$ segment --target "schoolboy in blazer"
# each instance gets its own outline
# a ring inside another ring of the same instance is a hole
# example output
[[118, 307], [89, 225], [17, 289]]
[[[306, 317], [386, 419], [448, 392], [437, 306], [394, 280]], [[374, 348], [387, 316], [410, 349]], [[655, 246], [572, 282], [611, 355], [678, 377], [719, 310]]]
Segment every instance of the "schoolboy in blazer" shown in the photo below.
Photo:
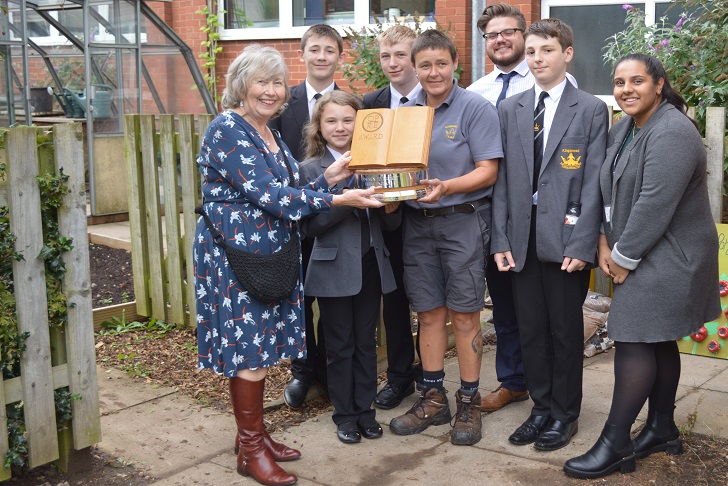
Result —
[[[326, 24], [317, 24], [310, 27], [301, 38], [299, 57], [306, 67], [306, 80], [291, 89], [291, 96], [286, 110], [280, 116], [270, 120], [269, 127], [279, 131], [283, 140], [295, 160], [302, 162], [304, 151], [302, 144], [304, 126], [309, 121], [311, 112], [316, 101], [322, 95], [338, 88], [334, 81], [334, 73], [345, 57], [343, 50], [343, 39], [335, 29]], [[314, 298], [304, 298], [307, 354], [306, 359], [291, 359], [291, 370], [293, 377], [284, 390], [284, 401], [292, 408], [299, 408], [304, 402], [308, 391], [315, 378], [326, 390], [326, 358], [324, 333], [319, 331], [317, 339], [312, 307]], [[301, 244], [304, 279], [311, 250], [312, 242], [302, 238]]]
[[[595, 261], [601, 216], [601, 201], [599, 189], [599, 171], [605, 156], [608, 120], [606, 105], [596, 98], [573, 87], [565, 77], [567, 65], [573, 55], [573, 34], [570, 27], [557, 19], [546, 19], [533, 23], [525, 34], [527, 62], [536, 80], [534, 88], [500, 102], [499, 112], [505, 157], [500, 165], [493, 198], [493, 231], [491, 251], [500, 270], [511, 272], [527, 385], [534, 403], [530, 416], [508, 439], [515, 445], [534, 443], [536, 449], [546, 451], [555, 450], [567, 445], [577, 431], [582, 394], [583, 332], [582, 304], [588, 289], [589, 269]], [[535, 175], [534, 136], [543, 128], [543, 153], [540, 171]], [[546, 92], [543, 127], [537, 127], [534, 110], [542, 92]], [[567, 209], [572, 202], [581, 204], [581, 213], [575, 223], [565, 221]]]
[[[422, 374], [421, 365], [413, 366], [414, 357], [409, 300], [405, 292], [403, 279], [404, 267], [402, 255], [402, 225], [393, 230], [384, 232], [384, 241], [390, 252], [390, 260], [398, 287], [393, 291], [382, 295], [383, 307], [382, 313], [386, 336], [387, 358], [387, 382], [375, 397], [375, 406], [382, 409], [391, 409], [397, 407], [405, 397], [415, 393], [414, 381], [421, 379]], [[379, 38], [380, 61], [384, 74], [391, 81], [388, 85], [364, 96], [363, 108], [387, 108], [396, 109], [410, 99], [415, 99], [421, 88], [415, 73], [411, 58], [412, 45], [417, 35], [412, 29], [403, 25], [394, 25], [382, 33]]]

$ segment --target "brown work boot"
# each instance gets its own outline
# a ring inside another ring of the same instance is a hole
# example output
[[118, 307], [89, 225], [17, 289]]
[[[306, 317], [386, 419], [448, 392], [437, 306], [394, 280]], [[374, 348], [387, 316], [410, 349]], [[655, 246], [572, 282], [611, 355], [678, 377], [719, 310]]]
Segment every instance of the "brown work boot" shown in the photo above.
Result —
[[399, 435], [411, 435], [421, 432], [431, 425], [441, 425], [449, 423], [451, 419], [448, 401], [445, 390], [429, 389], [424, 396], [421, 395], [417, 402], [413, 405], [411, 409], [404, 414], [391, 420], [389, 427], [393, 433]]
[[498, 388], [487, 395], [481, 402], [481, 410], [485, 412], [492, 412], [500, 409], [511, 403], [523, 401], [529, 399], [529, 394], [527, 390], [523, 391], [513, 391], [499, 386]]
[[481, 439], [481, 433], [482, 425], [480, 408], [481, 406], [481, 398], [479, 392], [472, 396], [462, 395], [459, 390], [456, 395], [457, 410], [451, 435], [451, 443], [454, 445], [472, 445], [478, 443]]

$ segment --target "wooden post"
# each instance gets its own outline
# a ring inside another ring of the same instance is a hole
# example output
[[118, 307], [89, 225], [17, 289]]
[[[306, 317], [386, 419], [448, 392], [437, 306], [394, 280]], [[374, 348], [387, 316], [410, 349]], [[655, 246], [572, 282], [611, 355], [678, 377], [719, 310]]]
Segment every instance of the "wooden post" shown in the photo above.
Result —
[[147, 237], [147, 254], [148, 284], [151, 297], [151, 315], [162, 320], [166, 319], [166, 302], [163, 272], [163, 261], [164, 257], [161, 226], [159, 184], [159, 177], [154, 140], [156, 131], [154, 115], [138, 115], [140, 119], [140, 137], [142, 153], [142, 187], [145, 193], [144, 219], [142, 223]]
[[101, 441], [100, 411], [97, 384], [92, 307], [88, 238], [86, 224], [86, 202], [82, 132], [80, 124], [59, 124], [54, 127], [55, 139], [56, 167], [69, 176], [68, 182], [69, 192], [64, 198], [64, 203], [58, 214], [60, 233], [73, 239], [74, 249], [63, 255], [67, 262], [63, 285], [64, 292], [69, 302], [65, 341], [68, 360], [69, 388], [71, 393], [81, 395], [81, 400], [73, 401], [73, 413], [72, 428], [74, 449], [83, 449]]
[[179, 145], [181, 173], [182, 195], [182, 204], [184, 227], [184, 242], [183, 251], [186, 273], [185, 294], [185, 300], [189, 310], [190, 318], [189, 324], [194, 327], [196, 313], [195, 306], [195, 280], [192, 249], [196, 226], [196, 217], [194, 210], [198, 203], [200, 188], [197, 177], [197, 167], [195, 162], [199, 149], [195, 131], [193, 115], [179, 115]]
[[185, 310], [185, 304], [182, 289], [182, 252], [180, 246], [180, 221], [177, 182], [174, 115], [160, 115], [160, 148], [164, 189], [163, 193], [164, 201], [164, 218], [166, 230], [165, 238], [166, 246], [166, 296], [169, 302], [168, 321], [178, 324], [184, 324]]
[[721, 220], [723, 188], [725, 151], [725, 134], [726, 124], [725, 120], [726, 112], [724, 107], [709, 107], [706, 111], [706, 135], [704, 142], [706, 146], [708, 161], [707, 172], [708, 170], [708, 188], [712, 215], [715, 222], [720, 224]]
[[23, 402], [27, 404], [24, 410], [29, 449], [29, 466], [32, 468], [58, 459], [58, 442], [57, 438], [48, 321], [44, 262], [39, 256], [43, 243], [40, 203], [40, 192], [36, 178], [38, 174], [38, 164], [36, 138], [36, 128], [19, 127], [8, 131], [7, 150], [12, 156], [8, 158], [8, 199], [10, 211], [10, 229], [16, 236], [16, 250], [24, 256], [24, 261], [13, 261], [13, 279], [15, 288], [16, 310], [19, 333], [30, 332], [29, 337], [26, 341], [27, 349], [21, 356]]
[[139, 135], [139, 115], [124, 115], [125, 153], [128, 174], [129, 208], [129, 217], [131, 236], [131, 247], [134, 288], [137, 312], [142, 315], [149, 316], [151, 312], [151, 306], [148, 288], [147, 277], [148, 273], [146, 233], [142, 223], [145, 219], [143, 213], [146, 203], [143, 187]]

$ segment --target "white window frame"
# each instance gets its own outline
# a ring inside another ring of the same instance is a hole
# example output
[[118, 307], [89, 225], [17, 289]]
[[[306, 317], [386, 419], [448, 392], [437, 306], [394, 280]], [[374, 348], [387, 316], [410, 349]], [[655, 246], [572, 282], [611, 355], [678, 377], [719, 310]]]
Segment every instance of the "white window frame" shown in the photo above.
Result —
[[[235, 40], [262, 40], [285, 39], [300, 39], [310, 26], [293, 26], [293, 2], [303, 0], [279, 0], [279, 27], [252, 27], [240, 29], [227, 29], [223, 27], [219, 27], [220, 40], [226, 41]], [[345, 28], [375, 25], [370, 23], [369, 0], [355, 0], [354, 7], [354, 24], [348, 24], [330, 25], [345, 37]], [[436, 27], [434, 22], [424, 22], [420, 25], [424, 29]], [[225, 8], [225, 0], [219, 0], [219, 12]], [[385, 30], [390, 24], [382, 23]]]
[[[541, 18], [550, 18], [550, 7], [583, 6], [616, 5], [630, 4], [630, 0], [542, 0], [541, 5]], [[635, 3], [644, 4], [645, 22], [648, 26], [652, 25], [656, 22], [655, 13], [655, 4], [673, 3], [668, 0], [635, 0]], [[619, 108], [613, 95], [595, 94], [596, 97], [604, 101], [609, 105], [618, 110]]]
[[[71, 45], [71, 42], [52, 25], [49, 25], [49, 36], [33, 36], [28, 39], [43, 47], [66, 46]], [[113, 44], [115, 39], [113, 35], [103, 32], [103, 26], [92, 18], [90, 22], [98, 31], [94, 38], [93, 44]], [[108, 20], [109, 12], [109, 5], [97, 5], [99, 14]], [[127, 41], [134, 43], [134, 34], [123, 34]], [[58, 20], [58, 11], [54, 10], [48, 12], [51, 17]], [[143, 32], [140, 36], [142, 45], [147, 42], [147, 34]], [[22, 40], [15, 37], [11, 31], [11, 40]], [[10, 15], [12, 21], [12, 11]]]

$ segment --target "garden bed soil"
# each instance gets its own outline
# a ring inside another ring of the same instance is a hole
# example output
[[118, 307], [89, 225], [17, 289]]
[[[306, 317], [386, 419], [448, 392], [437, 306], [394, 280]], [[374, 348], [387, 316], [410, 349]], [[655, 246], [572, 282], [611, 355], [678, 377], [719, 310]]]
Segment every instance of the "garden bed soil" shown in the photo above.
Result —
[[[135, 379], [145, 382], [151, 386], [160, 385], [174, 387], [205, 405], [226, 411], [230, 410], [226, 379], [209, 372], [198, 372], [196, 365], [196, 338], [192, 329], [176, 329], [166, 332], [152, 331], [97, 335], [97, 362], [104, 367], [114, 367], [125, 371]], [[587, 481], [574, 479], [564, 476], [554, 482], [533, 478], [533, 482], [525, 477], [520, 479], [520, 484], [555, 484], [572, 486], [625, 485], [681, 486], [690, 484], [711, 485], [728, 485], [728, 440], [695, 434], [683, 435], [685, 453], [679, 456], [670, 456], [663, 453], [655, 454], [639, 462], [637, 471], [628, 475], [613, 474], [603, 479]], [[5, 484], [62, 486], [85, 485], [137, 485], [153, 483], [155, 479], [147, 477], [132, 464], [127, 464], [92, 447], [92, 467], [86, 471], [73, 474], [64, 474], [51, 466], [42, 466], [10, 480]], [[116, 305], [123, 299], [133, 300], [133, 282], [131, 276], [131, 258], [128, 252], [92, 244], [91, 251], [91, 278], [94, 290], [94, 308], [102, 299], [112, 299]], [[273, 433], [332, 410], [329, 402], [322, 397], [308, 402], [300, 409], [292, 411], [285, 406], [278, 406], [266, 413], [266, 425]], [[288, 363], [271, 369], [266, 379], [266, 403], [279, 403], [283, 389], [290, 378]]]

